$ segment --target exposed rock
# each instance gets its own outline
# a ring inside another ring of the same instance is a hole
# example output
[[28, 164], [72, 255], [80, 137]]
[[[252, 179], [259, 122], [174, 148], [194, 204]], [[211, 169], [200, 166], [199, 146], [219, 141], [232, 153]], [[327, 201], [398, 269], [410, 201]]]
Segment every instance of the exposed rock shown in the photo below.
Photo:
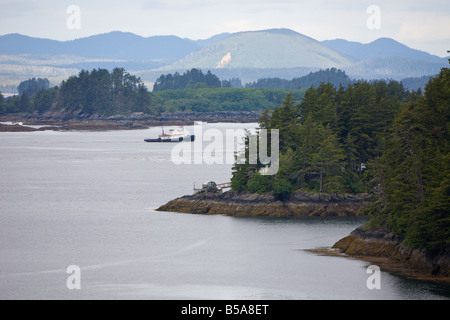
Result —
[[17, 114], [5, 115], [0, 117], [0, 122], [6, 122], [11, 121], [18, 122], [22, 122], [27, 125], [46, 126], [40, 129], [34, 129], [25, 127], [1, 126], [0, 132], [40, 131], [47, 130], [67, 131], [68, 130], [89, 130], [96, 131], [145, 129], [156, 126], [168, 126], [191, 125], [200, 121], [212, 123], [226, 122], [229, 123], [256, 123], [261, 115], [261, 112], [255, 111], [232, 111], [210, 112], [164, 113], [159, 116], [150, 115], [139, 112], [126, 115], [103, 116], [98, 114], [88, 114], [81, 112], [69, 112], [64, 110], [60, 110], [56, 112], [49, 112], [42, 114], [35, 113], [31, 114]]
[[185, 213], [217, 215], [240, 216], [265, 217], [311, 217], [315, 216], [326, 217], [335, 217], [362, 216], [362, 210], [369, 204], [367, 195], [351, 196], [322, 196], [299, 192], [295, 193], [289, 201], [278, 201], [273, 194], [268, 194], [264, 195], [249, 193], [238, 193], [230, 191], [223, 193], [198, 193], [190, 196], [186, 196], [173, 200], [157, 209], [159, 211], [165, 211]]
[[389, 229], [384, 228], [380, 229], [369, 229], [366, 225], [355, 230], [348, 236], [337, 242], [332, 249], [340, 249], [341, 253], [361, 259], [369, 261], [379, 261], [389, 271], [396, 272], [400, 274], [422, 279], [450, 283], [450, 248], [439, 250], [413, 249], [405, 246], [402, 239], [392, 234]]
[[37, 129], [32, 129], [34, 128], [18, 125], [4, 125], [0, 124], [0, 132], [30, 132], [37, 131]]

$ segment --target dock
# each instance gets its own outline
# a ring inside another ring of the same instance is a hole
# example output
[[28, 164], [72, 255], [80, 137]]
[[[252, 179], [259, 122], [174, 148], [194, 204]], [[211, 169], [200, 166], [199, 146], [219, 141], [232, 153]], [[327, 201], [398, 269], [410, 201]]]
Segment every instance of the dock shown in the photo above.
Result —
[[194, 191], [199, 192], [199, 191], [212, 190], [220, 190], [231, 189], [231, 182], [217, 184], [213, 182], [207, 182], [209, 183], [204, 183], [200, 189], [195, 187], [195, 183], [194, 186]]

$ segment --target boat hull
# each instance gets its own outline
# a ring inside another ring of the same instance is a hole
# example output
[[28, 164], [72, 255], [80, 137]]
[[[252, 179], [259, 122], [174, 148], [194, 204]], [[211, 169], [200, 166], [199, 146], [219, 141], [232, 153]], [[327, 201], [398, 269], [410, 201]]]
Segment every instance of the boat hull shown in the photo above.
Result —
[[146, 142], [153, 143], [173, 143], [187, 141], [187, 142], [191, 142], [195, 141], [195, 135], [186, 135], [188, 136], [181, 137], [177, 137], [165, 139], [161, 138], [155, 139], [147, 139], [143, 140]]

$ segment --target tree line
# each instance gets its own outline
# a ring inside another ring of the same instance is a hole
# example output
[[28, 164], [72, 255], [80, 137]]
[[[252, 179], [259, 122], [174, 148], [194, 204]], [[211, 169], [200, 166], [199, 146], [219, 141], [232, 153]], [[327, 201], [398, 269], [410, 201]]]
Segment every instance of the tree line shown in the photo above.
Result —
[[213, 74], [209, 71], [205, 74], [199, 69], [192, 68], [194, 69], [189, 70], [182, 74], [177, 73], [173, 74], [161, 75], [156, 81], [153, 88], [154, 92], [166, 90], [175, 90], [184, 89], [192, 87], [200, 88], [203, 87], [218, 88], [231, 86], [230, 82], [222, 82], [217, 76]]
[[203, 112], [226, 111], [259, 111], [267, 109], [272, 109], [280, 105], [288, 93], [290, 93], [297, 98], [301, 99], [305, 90], [268, 89], [264, 88], [247, 89], [231, 88], [204, 88], [198, 87], [196, 88], [191, 88], [175, 90], [168, 90], [153, 92], [154, 102], [160, 109], [169, 112]]
[[306, 89], [312, 86], [317, 87], [323, 82], [329, 82], [336, 86], [342, 85], [347, 86], [352, 80], [342, 71], [334, 68], [313, 72], [303, 77], [295, 78], [291, 80], [276, 78], [265, 78], [243, 85], [241, 80], [237, 78], [222, 81], [216, 76], [209, 71], [205, 74], [199, 69], [194, 68], [182, 74], [178, 73], [173, 74], [161, 75], [156, 81], [153, 90], [155, 92], [167, 90], [180, 90], [188, 88], [231, 88], [256, 88], [279, 89], [284, 89], [297, 90], [302, 88]]
[[334, 193], [360, 193], [368, 191], [367, 179], [365, 171], [368, 162], [381, 154], [386, 134], [402, 104], [415, 97], [396, 82], [380, 81], [375, 83], [359, 82], [348, 86], [336, 88], [331, 83], [323, 83], [317, 88], [312, 87], [306, 91], [300, 104], [293, 96], [288, 95], [280, 107], [264, 112], [260, 120], [260, 128], [269, 130], [278, 129], [280, 133], [280, 169], [277, 175], [273, 177], [259, 175], [263, 165], [236, 165], [233, 178], [233, 188], [240, 191], [263, 192], [273, 191], [277, 194], [285, 194], [301, 189], [313, 192]]
[[312, 86], [317, 87], [324, 82], [330, 82], [333, 86], [338, 87], [341, 85], [345, 86], [349, 85], [352, 81], [344, 72], [335, 68], [329, 68], [325, 70], [320, 70], [316, 72], [311, 72], [307, 75], [302, 77], [294, 78], [291, 80], [282, 79], [278, 78], [267, 78], [259, 79], [258, 81], [246, 84], [245, 87], [248, 88], [269, 88], [298, 89], [302, 88], [307, 89]]
[[[288, 95], [280, 107], [265, 112], [260, 120], [260, 129], [278, 129], [280, 133], [280, 169], [275, 176], [262, 175], [263, 164], [236, 163], [233, 168], [232, 188], [237, 191], [247, 191], [259, 193], [273, 192], [280, 200], [287, 199], [292, 192], [301, 190], [318, 193], [368, 193], [373, 195], [374, 201], [366, 212], [372, 217], [371, 225], [377, 227], [387, 227], [395, 234], [404, 239], [406, 244], [414, 248], [442, 249], [450, 246], [450, 69], [443, 69], [441, 73], [429, 81], [424, 93], [405, 90], [401, 84], [394, 81], [360, 82], [336, 88], [328, 83], [307, 90], [301, 103]], [[248, 157], [248, 145], [246, 151]]]
[[209, 71], [205, 74], [199, 69], [188, 70], [183, 74], [174, 74], [162, 75], [158, 78], [152, 93], [147, 89], [141, 79], [127, 72], [122, 68], [115, 68], [111, 72], [104, 69], [82, 70], [77, 76], [73, 76], [62, 82], [60, 86], [49, 88], [49, 80], [34, 78], [23, 82], [18, 86], [19, 95], [7, 98], [0, 97], [0, 114], [17, 113], [36, 113], [57, 112], [64, 111], [68, 117], [81, 115], [86, 116], [94, 114], [107, 116], [117, 114], [128, 114], [134, 112], [142, 112], [147, 114], [158, 115], [165, 111], [172, 112], [183, 112], [187, 111], [204, 112], [272, 109], [282, 104], [284, 97], [290, 93], [298, 100], [302, 98], [306, 89], [299, 88], [319, 87], [323, 83], [329, 83], [335, 87], [341, 86], [345, 87], [359, 82], [350, 81], [349, 77], [343, 72], [334, 68], [311, 73], [304, 77], [287, 80], [274, 78], [266, 79], [261, 79], [243, 88], [240, 79], [221, 80]]
[[424, 95], [418, 99], [405, 105], [398, 114], [387, 138], [383, 154], [372, 163], [371, 168], [373, 179], [372, 183], [375, 200], [368, 211], [372, 217], [371, 223], [373, 227], [387, 226], [398, 236], [404, 238], [407, 245], [416, 248], [425, 248], [435, 250], [449, 248], [450, 244], [450, 138], [449, 134], [450, 126], [450, 69], [444, 67], [440, 74], [430, 80], [426, 86]]
[[195, 79], [200, 80], [207, 78], [215, 79], [212, 83], [217, 84], [211, 87], [203, 82], [198, 82], [183, 89], [171, 90], [165, 90], [150, 92], [144, 84], [141, 79], [127, 72], [122, 68], [116, 68], [111, 72], [105, 69], [82, 70], [78, 75], [73, 76], [62, 82], [60, 86], [49, 88], [48, 79], [32, 79], [22, 82], [19, 86], [20, 94], [6, 99], [0, 96], [0, 114], [29, 113], [64, 112], [66, 117], [89, 116], [94, 114], [106, 116], [139, 112], [157, 116], [164, 112], [207, 112], [222, 111], [263, 110], [268, 108], [272, 109], [281, 104], [287, 93], [292, 93], [297, 99], [302, 97], [304, 90], [269, 89], [264, 88], [246, 89], [231, 88], [231, 83], [237, 79], [223, 82], [209, 72], [205, 75], [200, 71], [193, 69], [185, 74], [193, 77], [189, 83], [193, 84]]
[[20, 94], [6, 99], [0, 99], [0, 113], [4, 114], [11, 113], [44, 113], [48, 111], [63, 111], [72, 116], [98, 114], [107, 116], [117, 114], [123, 114], [135, 112], [142, 112], [156, 115], [159, 111], [153, 103], [151, 94], [145, 86], [141, 79], [127, 72], [122, 68], [115, 68], [111, 72], [105, 69], [82, 70], [77, 76], [72, 76], [62, 82], [60, 86], [48, 88], [48, 80], [38, 79], [32, 79], [22, 82], [18, 88]]

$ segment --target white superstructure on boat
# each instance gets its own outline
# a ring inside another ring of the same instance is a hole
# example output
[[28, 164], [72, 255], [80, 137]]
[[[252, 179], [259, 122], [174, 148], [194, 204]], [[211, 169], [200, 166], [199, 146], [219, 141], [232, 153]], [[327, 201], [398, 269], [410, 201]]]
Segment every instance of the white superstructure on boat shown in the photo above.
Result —
[[185, 132], [184, 127], [180, 127], [176, 129], [171, 129], [167, 132], [166, 133], [163, 127], [162, 132], [162, 134], [156, 139], [147, 139], [144, 141], [149, 142], [174, 142], [189, 141], [193, 141], [195, 140], [195, 136]]

